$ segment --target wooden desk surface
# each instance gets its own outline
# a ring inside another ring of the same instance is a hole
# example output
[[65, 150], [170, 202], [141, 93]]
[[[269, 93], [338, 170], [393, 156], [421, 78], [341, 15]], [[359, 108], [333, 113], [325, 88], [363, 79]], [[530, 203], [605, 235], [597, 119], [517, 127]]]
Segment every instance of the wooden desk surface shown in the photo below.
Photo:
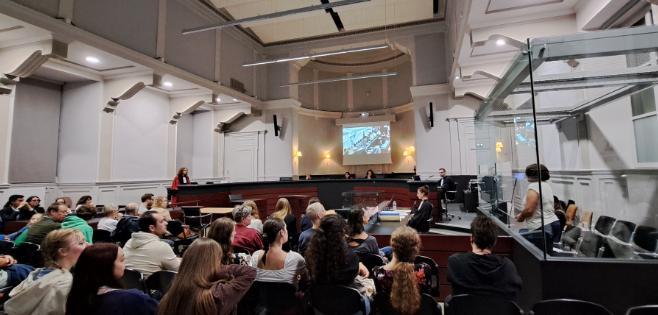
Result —
[[232, 213], [233, 208], [229, 207], [205, 207], [200, 209], [200, 212], [204, 214], [228, 214]]

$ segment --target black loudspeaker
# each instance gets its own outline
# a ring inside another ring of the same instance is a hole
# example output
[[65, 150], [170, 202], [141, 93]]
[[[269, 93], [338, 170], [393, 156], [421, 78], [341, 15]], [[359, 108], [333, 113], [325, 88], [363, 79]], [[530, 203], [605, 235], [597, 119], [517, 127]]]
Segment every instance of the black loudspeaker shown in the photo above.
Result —
[[434, 121], [433, 108], [433, 104], [431, 101], [429, 104], [429, 112], [428, 119], [429, 125], [430, 127], [434, 127]]
[[273, 115], [273, 120], [274, 130], [275, 136], [279, 137], [279, 133], [281, 128], [278, 124], [277, 121], [277, 116], [275, 115]]

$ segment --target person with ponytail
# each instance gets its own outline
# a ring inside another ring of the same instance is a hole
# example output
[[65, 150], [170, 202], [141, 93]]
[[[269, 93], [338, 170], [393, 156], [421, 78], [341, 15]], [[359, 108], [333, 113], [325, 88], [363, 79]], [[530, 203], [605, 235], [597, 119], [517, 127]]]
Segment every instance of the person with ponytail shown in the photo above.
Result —
[[237, 314], [237, 304], [249, 289], [256, 276], [256, 270], [252, 267], [240, 265], [221, 265], [223, 252], [219, 244], [213, 240], [206, 238], [199, 238], [185, 252], [178, 272], [170, 288], [161, 300], [158, 315], [167, 315], [191, 314], [200, 315], [219, 315]]
[[252, 256], [250, 265], [257, 268], [257, 272], [256, 281], [267, 282], [282, 282], [297, 285], [299, 281], [306, 278], [306, 264], [304, 258], [298, 253], [293, 251], [285, 252], [283, 246], [288, 240], [288, 234], [285, 223], [279, 219], [268, 219], [263, 226], [263, 230], [264, 250], [257, 250]]
[[156, 315], [158, 302], [138, 289], [123, 290], [120, 280], [123, 276], [125, 268], [123, 250], [115, 244], [109, 243], [99, 243], [85, 248], [80, 256], [73, 272], [73, 281], [66, 305], [66, 315], [84, 315], [88, 314], [109, 315], [121, 314], [126, 315]]
[[401, 226], [396, 229], [391, 236], [391, 246], [393, 250], [392, 259], [389, 263], [381, 267], [377, 267], [373, 270], [375, 282], [377, 289], [376, 303], [385, 310], [390, 310], [383, 313], [397, 313], [403, 315], [414, 315], [419, 311], [422, 291], [428, 293], [431, 289], [431, 267], [425, 263], [415, 264], [414, 261], [420, 250], [421, 243], [418, 233], [412, 228], [405, 226]]
[[271, 214], [270, 218], [275, 219], [279, 219], [285, 222], [287, 230], [289, 237], [289, 244], [286, 245], [287, 248], [292, 248], [296, 249], [297, 241], [299, 237], [299, 234], [297, 230], [296, 219], [292, 211], [292, 208], [288, 199], [284, 198], [279, 198], [275, 206], [275, 212]]

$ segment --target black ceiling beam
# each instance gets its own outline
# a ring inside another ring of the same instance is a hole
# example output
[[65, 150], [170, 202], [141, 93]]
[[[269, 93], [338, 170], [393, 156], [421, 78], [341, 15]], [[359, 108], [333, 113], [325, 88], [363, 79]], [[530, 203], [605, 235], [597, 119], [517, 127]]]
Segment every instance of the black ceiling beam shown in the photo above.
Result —
[[[341, 32], [345, 31], [344, 30], [344, 26], [342, 22], [338, 13], [333, 10], [333, 8], [328, 8], [324, 10], [326, 11], [325, 12], [330, 14], [333, 21], [336, 26], [338, 31]], [[320, 0], [322, 4], [328, 4], [330, 0]]]

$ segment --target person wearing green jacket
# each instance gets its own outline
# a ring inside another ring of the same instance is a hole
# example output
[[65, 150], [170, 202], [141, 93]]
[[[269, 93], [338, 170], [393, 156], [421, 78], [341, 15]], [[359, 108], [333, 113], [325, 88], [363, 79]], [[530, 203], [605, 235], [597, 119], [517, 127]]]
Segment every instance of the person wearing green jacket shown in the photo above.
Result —
[[79, 217], [75, 214], [68, 214], [65, 218], [61, 225], [61, 228], [69, 228], [73, 229], [80, 230], [84, 236], [85, 240], [88, 244], [92, 244], [93, 236], [93, 228], [83, 219]]

